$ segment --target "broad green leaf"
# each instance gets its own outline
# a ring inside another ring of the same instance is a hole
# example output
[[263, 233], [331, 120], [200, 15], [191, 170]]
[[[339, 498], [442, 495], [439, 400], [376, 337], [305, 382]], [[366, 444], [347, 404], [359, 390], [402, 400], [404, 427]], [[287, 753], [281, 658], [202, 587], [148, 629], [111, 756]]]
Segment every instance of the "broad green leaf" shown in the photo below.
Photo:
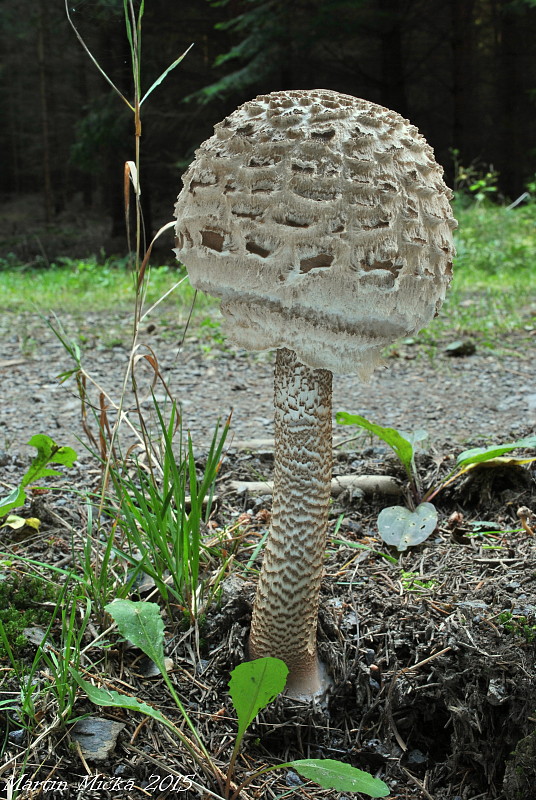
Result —
[[380, 513], [377, 521], [378, 529], [382, 539], [390, 545], [396, 546], [399, 551], [404, 551], [410, 546], [419, 544], [427, 539], [435, 529], [437, 525], [437, 512], [433, 504], [426, 502], [421, 504], [413, 511], [400, 506], [395, 506], [383, 509]]
[[[208, 752], [203, 744], [198, 732], [191, 720], [167, 675], [163, 646], [164, 636], [164, 626], [158, 605], [154, 603], [116, 599], [105, 606], [105, 610], [110, 614], [116, 623], [121, 634], [147, 655], [159, 669], [176, 704], [206, 757], [210, 760]], [[151, 714], [173, 728], [181, 740], [185, 742], [184, 735], [163, 716], [157, 717]], [[150, 713], [140, 708], [145, 713]]]
[[343, 792], [359, 792], [374, 798], [387, 797], [390, 792], [389, 788], [382, 780], [375, 778], [369, 774], [348, 764], [331, 759], [302, 759], [281, 766], [293, 767], [301, 776], [317, 783], [324, 788], [329, 788]]
[[[345, 412], [337, 412], [336, 417], [337, 423], [347, 425], [357, 425], [367, 430], [375, 435], [391, 447], [394, 451], [402, 463], [408, 474], [411, 478], [411, 469], [414, 452], [412, 443], [400, 432], [393, 428], [380, 426], [359, 415], [352, 415]], [[414, 436], [422, 432], [418, 431]]]
[[0, 516], [9, 513], [14, 508], [20, 507], [24, 505], [26, 498], [26, 494], [21, 485], [14, 489], [9, 495], [4, 498], [0, 499]]
[[105, 606], [105, 610], [110, 614], [116, 623], [121, 634], [133, 644], [144, 652], [158, 667], [161, 671], [165, 672], [164, 652], [163, 648], [164, 636], [164, 626], [158, 604], [142, 601], [134, 601], [123, 599], [117, 599]]
[[29, 440], [28, 445], [35, 447], [38, 451], [38, 457], [47, 457], [47, 462], [50, 461], [72, 467], [77, 458], [77, 453], [73, 448], [66, 446], [59, 446], [48, 436], [44, 434], [36, 434]]
[[58, 463], [71, 467], [77, 458], [77, 452], [69, 447], [61, 447], [54, 442], [49, 436], [43, 434], [39, 434], [34, 436], [29, 440], [28, 445], [35, 447], [38, 451], [22, 480], [21, 486], [24, 487], [44, 477], [60, 475], [61, 473], [56, 470], [47, 468], [47, 464], [51, 462]]
[[231, 673], [229, 688], [232, 701], [238, 717], [238, 729], [237, 740], [240, 741], [245, 731], [261, 709], [265, 708], [274, 698], [284, 690], [288, 673], [288, 668], [282, 660], [271, 657], [265, 657], [238, 665]]
[[517, 448], [532, 448], [536, 447], [536, 436], [532, 436], [518, 440], [518, 441], [501, 445], [495, 445], [485, 448], [475, 448], [465, 451], [458, 455], [457, 460], [457, 467], [463, 467], [470, 464], [479, 463], [495, 458], [499, 457]]
[[425, 442], [429, 439], [429, 435], [427, 431], [423, 429], [419, 429], [412, 431], [398, 430], [398, 433], [410, 443], [415, 450], [415, 445], [419, 445]]
[[117, 707], [139, 712], [153, 718], [166, 725], [170, 724], [168, 719], [156, 709], [144, 702], [130, 696], [121, 694], [116, 691], [96, 687], [81, 677], [77, 670], [71, 669], [71, 674], [79, 685], [85, 692], [91, 702], [99, 706]]

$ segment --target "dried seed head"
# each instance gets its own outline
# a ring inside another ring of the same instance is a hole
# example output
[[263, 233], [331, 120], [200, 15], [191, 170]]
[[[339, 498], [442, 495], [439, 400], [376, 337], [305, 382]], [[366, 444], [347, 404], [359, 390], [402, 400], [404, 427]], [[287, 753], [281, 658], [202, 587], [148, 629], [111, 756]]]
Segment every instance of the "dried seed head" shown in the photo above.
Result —
[[451, 278], [453, 253], [452, 232], [456, 225], [449, 204], [450, 195], [431, 149], [415, 127], [396, 113], [364, 100], [326, 90], [281, 91], [247, 102], [214, 128], [216, 133], [197, 150], [195, 159], [183, 178], [184, 186], [176, 206], [177, 257], [187, 266], [193, 285], [220, 298], [226, 333], [231, 341], [249, 350], [290, 347], [307, 366], [368, 376], [379, 360], [382, 348], [400, 336], [416, 332], [437, 313]]

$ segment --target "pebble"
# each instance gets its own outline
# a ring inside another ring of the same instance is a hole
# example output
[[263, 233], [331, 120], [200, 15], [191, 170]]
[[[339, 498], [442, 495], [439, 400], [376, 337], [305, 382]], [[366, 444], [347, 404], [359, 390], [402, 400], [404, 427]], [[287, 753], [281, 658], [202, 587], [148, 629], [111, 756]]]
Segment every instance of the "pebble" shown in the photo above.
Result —
[[26, 737], [26, 731], [23, 729], [19, 730], [11, 731], [8, 736], [10, 743], [20, 746], [24, 744]]
[[419, 749], [414, 749], [409, 752], [407, 759], [407, 765], [418, 765], [426, 763], [428, 759], [426, 755], [422, 753]]
[[[419, 347], [413, 348], [416, 360], [389, 359], [386, 368], [378, 369], [366, 385], [354, 375], [334, 376], [333, 409], [362, 414], [377, 424], [410, 431], [429, 425], [432, 444], [440, 445], [446, 440], [489, 437], [491, 429], [504, 439], [512, 430], [526, 428], [536, 416], [536, 392], [522, 392], [523, 387], [531, 387], [534, 352], [528, 344], [521, 356], [489, 356], [478, 351], [470, 358], [449, 359], [439, 351], [432, 364], [423, 356]], [[273, 353], [249, 355], [229, 349], [226, 357], [209, 359], [196, 342], [185, 343], [181, 352], [155, 332], [146, 335], [160, 362], [170, 366], [165, 375], [171, 390], [185, 410], [184, 424], [192, 433], [194, 448], [203, 448], [210, 441], [218, 418], [233, 409], [232, 428], [236, 438], [251, 438], [270, 434], [273, 428]], [[44, 328], [40, 333], [35, 356], [19, 368], [2, 371], [2, 404], [0, 411], [2, 437], [14, 450], [25, 449], [25, 443], [34, 432], [51, 432], [57, 442], [81, 450], [76, 436], [83, 436], [80, 424], [80, 410], [74, 377], [61, 386], [54, 377], [75, 365], [50, 331]], [[118, 346], [98, 352], [98, 345], [84, 351], [84, 367], [115, 400], [119, 398], [126, 361], [126, 349]], [[20, 357], [20, 343], [13, 330], [20, 320], [13, 312], [6, 312], [0, 326], [0, 350], [6, 360]], [[92, 330], [108, 331], [111, 314], [94, 312]], [[358, 428], [344, 426], [344, 434], [358, 433]], [[90, 387], [94, 403], [98, 401], [98, 391]], [[27, 315], [25, 324], [34, 325], [33, 316]], [[126, 406], [133, 406], [130, 394]], [[144, 377], [142, 397], [146, 389]]]
[[286, 785], [291, 787], [296, 786], [302, 786], [303, 782], [299, 775], [295, 772], [289, 769], [286, 775]]

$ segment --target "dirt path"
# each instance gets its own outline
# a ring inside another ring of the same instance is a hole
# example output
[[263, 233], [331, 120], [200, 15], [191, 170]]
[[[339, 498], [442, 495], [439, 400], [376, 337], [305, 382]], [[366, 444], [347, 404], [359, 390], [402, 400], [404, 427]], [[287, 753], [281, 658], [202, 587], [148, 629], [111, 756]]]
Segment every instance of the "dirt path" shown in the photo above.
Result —
[[[334, 409], [359, 413], [379, 423], [405, 430], [425, 428], [436, 445], [451, 441], [461, 445], [483, 439], [506, 440], [533, 432], [536, 422], [536, 386], [534, 379], [536, 344], [535, 336], [516, 334], [501, 342], [501, 353], [478, 344], [474, 355], [450, 357], [445, 352], [446, 341], [432, 351], [420, 345], [400, 345], [367, 385], [352, 375], [334, 377]], [[186, 426], [191, 429], [195, 444], [203, 448], [211, 437], [216, 419], [233, 409], [233, 434], [240, 439], [270, 436], [272, 428], [272, 377], [271, 354], [246, 355], [190, 337], [179, 351], [181, 330], [168, 323], [157, 323], [156, 329], [143, 333], [142, 341], [156, 352], [161, 371], [174, 395], [181, 402]], [[76, 437], [81, 435], [80, 410], [74, 377], [60, 385], [56, 377], [73, 366], [65, 349], [37, 315], [18, 315], [7, 311], [0, 322], [0, 450], [20, 449], [32, 434], [47, 433], [60, 443], [79, 446]], [[128, 316], [88, 313], [84, 320], [63, 319], [67, 331], [82, 339], [83, 363], [87, 372], [116, 400], [119, 396], [127, 360]], [[138, 366], [139, 381], [147, 396], [151, 372]], [[157, 388], [157, 396], [164, 398], [162, 391]]]

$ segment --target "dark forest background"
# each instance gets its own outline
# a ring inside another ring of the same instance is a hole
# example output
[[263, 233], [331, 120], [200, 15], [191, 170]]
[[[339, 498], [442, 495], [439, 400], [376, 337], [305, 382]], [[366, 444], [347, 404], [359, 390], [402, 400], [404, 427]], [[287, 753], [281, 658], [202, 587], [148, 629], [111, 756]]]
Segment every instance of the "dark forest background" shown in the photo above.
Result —
[[[436, 151], [451, 186], [455, 181], [454, 149], [459, 163], [487, 171], [490, 165], [499, 172], [498, 187], [504, 197], [515, 199], [535, 176], [536, 157], [536, 0], [252, 0], [146, 0], [142, 39], [144, 89], [193, 42], [194, 48], [143, 106], [141, 183], [147, 227], [151, 230], [171, 218], [173, 203], [181, 185], [180, 176], [199, 143], [212, 134], [213, 125], [244, 101], [258, 94], [285, 88], [327, 88], [362, 97], [397, 110], [417, 125]], [[16, 238], [38, 223], [47, 227], [70, 223], [82, 228], [103, 219], [102, 246], [110, 246], [123, 231], [123, 161], [135, 158], [132, 116], [92, 64], [69, 26], [62, 0], [4, 0], [0, 8], [0, 160], [0, 239], [3, 249], [16, 247]], [[74, 0], [69, 6], [75, 24], [98, 61], [127, 96], [131, 97], [130, 53], [126, 39], [122, 0]]]

